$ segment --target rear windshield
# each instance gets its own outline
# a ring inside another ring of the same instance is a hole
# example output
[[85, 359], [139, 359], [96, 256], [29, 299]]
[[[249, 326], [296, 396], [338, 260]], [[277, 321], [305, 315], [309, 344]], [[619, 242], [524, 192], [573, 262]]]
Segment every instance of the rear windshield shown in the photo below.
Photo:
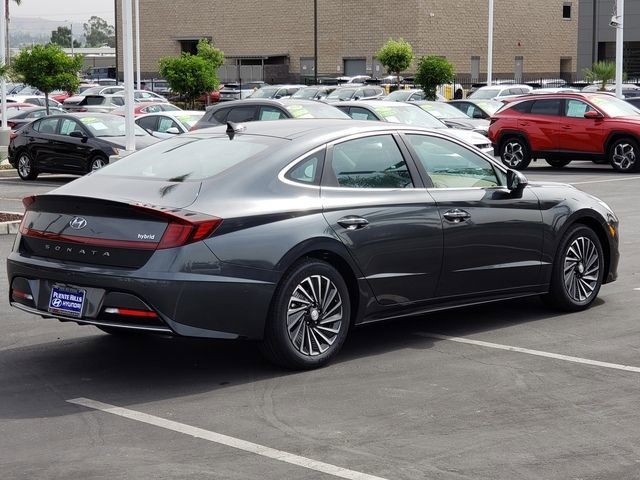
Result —
[[273, 137], [236, 135], [232, 141], [225, 135], [213, 137], [209, 136], [184, 135], [157, 143], [126, 157], [93, 173], [96, 174], [178, 182], [193, 180], [200, 180], [218, 175], [243, 162], [265, 157], [280, 150], [285, 140]]

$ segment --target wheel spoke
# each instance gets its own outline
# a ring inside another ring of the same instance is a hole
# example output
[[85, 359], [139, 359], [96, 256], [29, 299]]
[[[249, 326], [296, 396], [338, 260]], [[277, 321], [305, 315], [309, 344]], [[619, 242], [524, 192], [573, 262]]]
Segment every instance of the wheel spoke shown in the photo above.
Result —
[[574, 301], [581, 303], [587, 301], [594, 293], [598, 285], [600, 268], [600, 259], [598, 250], [594, 242], [590, 237], [583, 236], [574, 239], [567, 249], [564, 260], [564, 280], [565, 290], [568, 296]]

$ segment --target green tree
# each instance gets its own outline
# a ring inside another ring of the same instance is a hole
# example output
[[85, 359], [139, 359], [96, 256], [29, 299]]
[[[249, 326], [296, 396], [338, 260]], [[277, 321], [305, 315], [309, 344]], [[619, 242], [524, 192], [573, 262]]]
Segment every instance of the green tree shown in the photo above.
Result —
[[162, 77], [166, 79], [172, 91], [184, 96], [187, 101], [193, 106], [194, 100], [201, 95], [209, 92], [215, 89], [217, 85], [217, 79], [216, 72], [211, 63], [198, 55], [192, 55], [185, 52], [181, 56], [175, 57], [164, 57], [159, 60], [159, 72]]
[[375, 54], [375, 58], [386, 68], [389, 74], [395, 74], [397, 78], [398, 88], [400, 87], [400, 73], [410, 67], [414, 57], [412, 46], [401, 38], [397, 40], [390, 38], [384, 46]]
[[50, 42], [54, 44], [58, 45], [62, 47], [71, 47], [72, 43], [71, 40], [71, 28], [64, 26], [59, 26], [56, 30], [51, 31], [51, 37]]
[[419, 61], [417, 71], [415, 78], [415, 83], [421, 86], [425, 94], [426, 99], [431, 100], [436, 100], [437, 86], [452, 82], [454, 79], [454, 72], [453, 65], [444, 58], [437, 56], [423, 56]]
[[45, 94], [47, 114], [49, 113], [48, 96], [51, 91], [58, 89], [69, 91], [75, 91], [79, 85], [78, 74], [83, 64], [83, 59], [81, 55], [68, 56], [64, 53], [60, 46], [52, 44], [38, 45], [23, 49], [19, 53], [14, 59], [12, 65], [13, 72], [20, 77], [22, 81], [40, 90]]
[[218, 88], [219, 85], [218, 70], [224, 63], [225, 58], [223, 52], [219, 49], [215, 47], [206, 39], [201, 39], [197, 45], [197, 56], [208, 62], [212, 66], [215, 78], [215, 84], [214, 89]]
[[615, 78], [616, 70], [616, 66], [614, 62], [599, 61], [599, 62], [594, 63], [590, 69], [584, 69], [583, 72], [585, 79], [591, 82], [601, 82], [600, 91], [605, 91], [607, 83], [611, 82]]
[[100, 47], [106, 44], [110, 47], [115, 47], [115, 30], [113, 26], [108, 24], [105, 20], [97, 16], [92, 16], [87, 23], [82, 24], [85, 34], [85, 43], [87, 47]]

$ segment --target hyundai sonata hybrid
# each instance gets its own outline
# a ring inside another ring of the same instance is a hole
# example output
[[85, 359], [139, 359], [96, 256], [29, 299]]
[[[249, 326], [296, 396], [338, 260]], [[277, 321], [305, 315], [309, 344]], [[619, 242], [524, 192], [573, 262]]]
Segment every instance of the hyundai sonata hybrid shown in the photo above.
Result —
[[537, 295], [563, 310], [576, 311], [591, 306], [602, 284], [616, 280], [618, 260], [618, 219], [605, 203], [570, 186], [556, 183], [529, 183], [522, 173], [506, 168], [468, 144], [438, 131], [382, 122], [310, 119], [255, 122], [204, 129], [160, 142], [46, 194], [25, 198], [26, 212], [8, 262], [10, 305], [42, 317], [97, 326], [106, 332], [147, 331], [179, 336], [259, 340], [266, 357], [283, 366], [301, 369], [322, 366], [336, 356], [352, 326], [460, 306]]

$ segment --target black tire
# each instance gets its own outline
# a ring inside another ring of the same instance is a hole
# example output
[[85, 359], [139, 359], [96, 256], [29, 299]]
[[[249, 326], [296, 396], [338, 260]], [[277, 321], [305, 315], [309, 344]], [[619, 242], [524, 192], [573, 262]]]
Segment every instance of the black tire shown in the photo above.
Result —
[[[307, 257], [292, 266], [282, 279], [276, 291], [265, 329], [264, 339], [261, 344], [261, 351], [271, 362], [287, 368], [302, 370], [317, 368], [325, 365], [334, 358], [341, 348], [346, 338], [350, 324], [350, 299], [347, 286], [340, 273], [328, 263]], [[323, 306], [322, 296], [328, 304]]]
[[532, 159], [528, 144], [520, 136], [512, 136], [504, 139], [501, 144], [500, 151], [500, 156], [503, 164], [509, 168], [512, 168], [518, 170], [523, 170], [528, 167]]
[[557, 169], [563, 168], [571, 162], [571, 160], [553, 159], [545, 159], [546, 163], [549, 164], [552, 168]]
[[21, 150], [16, 156], [16, 167], [19, 177], [23, 180], [35, 180], [39, 173], [35, 167], [34, 162], [30, 154], [25, 150]]
[[640, 150], [637, 141], [631, 138], [621, 138], [616, 140], [610, 145], [608, 153], [608, 160], [612, 167], [617, 171], [623, 173], [632, 173], [640, 170]]
[[[604, 271], [604, 255], [600, 240], [596, 233], [589, 227], [582, 225], [574, 225], [565, 234], [560, 242], [554, 262], [549, 293], [543, 296], [543, 300], [551, 306], [567, 311], [578, 311], [588, 308], [597, 296], [603, 281]], [[593, 255], [598, 256], [594, 260]]]
[[109, 163], [109, 161], [105, 156], [101, 155], [94, 155], [90, 160], [88, 166], [88, 172], [91, 173], [91, 172], [99, 169], [105, 166]]

